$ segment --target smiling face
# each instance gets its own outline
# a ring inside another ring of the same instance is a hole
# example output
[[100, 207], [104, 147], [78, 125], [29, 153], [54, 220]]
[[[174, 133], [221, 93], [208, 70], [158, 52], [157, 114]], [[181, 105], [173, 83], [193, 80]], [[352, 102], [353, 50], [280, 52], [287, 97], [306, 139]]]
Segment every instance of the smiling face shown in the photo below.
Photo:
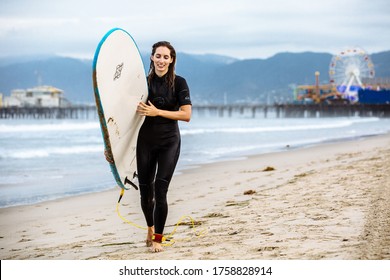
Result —
[[161, 46], [156, 49], [155, 53], [151, 57], [152, 62], [153, 60], [154, 65], [155, 73], [160, 77], [166, 74], [168, 71], [170, 65], [173, 61], [173, 59], [171, 56], [170, 50], [166, 47], [165, 46]]

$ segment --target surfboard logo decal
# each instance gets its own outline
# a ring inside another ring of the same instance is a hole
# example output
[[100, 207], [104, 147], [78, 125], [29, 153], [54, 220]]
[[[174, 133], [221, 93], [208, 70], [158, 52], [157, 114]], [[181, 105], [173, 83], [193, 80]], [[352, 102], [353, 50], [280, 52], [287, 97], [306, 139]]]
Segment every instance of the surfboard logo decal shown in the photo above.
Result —
[[120, 78], [124, 64], [123, 62], [121, 63], [116, 66], [116, 70], [114, 75], [114, 79], [113, 79], [114, 81]]

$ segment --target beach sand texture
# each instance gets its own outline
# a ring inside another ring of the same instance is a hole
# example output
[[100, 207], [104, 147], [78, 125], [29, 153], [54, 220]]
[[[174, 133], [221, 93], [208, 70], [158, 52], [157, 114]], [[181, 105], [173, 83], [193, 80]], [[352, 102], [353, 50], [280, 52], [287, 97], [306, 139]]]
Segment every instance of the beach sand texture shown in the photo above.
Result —
[[[189, 220], [184, 220], [175, 233], [175, 243], [160, 253], [150, 253], [145, 244], [146, 231], [129, 225], [121, 220], [115, 211], [120, 189], [62, 199], [33, 205], [13, 207], [0, 209], [0, 259], [68, 259], [72, 260], [89, 259], [136, 259], [140, 260], [161, 259], [198, 259], [202, 260], [237, 259], [305, 260], [328, 259], [354, 260], [359, 259], [390, 259], [390, 134], [357, 140], [325, 144], [282, 152], [255, 156], [246, 159], [209, 164], [185, 171], [174, 177], [169, 190], [169, 212], [165, 233], [171, 232], [179, 219], [184, 215], [189, 215], [194, 219], [196, 226], [195, 230], [189, 226]], [[139, 192], [129, 189], [121, 201], [120, 212], [126, 219], [144, 226], [144, 222], [139, 205]], [[195, 231], [206, 230], [201, 236], [196, 236]]]

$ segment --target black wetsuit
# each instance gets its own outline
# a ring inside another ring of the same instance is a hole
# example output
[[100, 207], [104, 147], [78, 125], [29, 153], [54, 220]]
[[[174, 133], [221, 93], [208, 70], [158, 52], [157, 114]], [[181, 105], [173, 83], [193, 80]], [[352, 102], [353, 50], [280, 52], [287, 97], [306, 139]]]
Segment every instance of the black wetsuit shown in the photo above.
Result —
[[[170, 181], [173, 175], [179, 156], [181, 139], [177, 121], [161, 117], [146, 117], [144, 122], [139, 132], [137, 144], [137, 164], [141, 201], [141, 206], [145, 216], [148, 227], [155, 226], [155, 232], [162, 235], [168, 212], [168, 206], [166, 197]], [[183, 105], [191, 105], [189, 89], [185, 79], [176, 75], [174, 85], [174, 89], [169, 88], [166, 76], [158, 77], [156, 74], [149, 83], [149, 90], [148, 101], [151, 101], [155, 107], [162, 110], [177, 111]]]

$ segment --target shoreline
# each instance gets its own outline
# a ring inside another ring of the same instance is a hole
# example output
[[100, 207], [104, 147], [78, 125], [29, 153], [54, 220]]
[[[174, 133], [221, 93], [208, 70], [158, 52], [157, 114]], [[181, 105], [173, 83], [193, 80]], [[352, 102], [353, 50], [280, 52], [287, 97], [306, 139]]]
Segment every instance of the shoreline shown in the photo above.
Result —
[[[174, 177], [179, 175], [184, 174], [189, 170], [201, 168], [205, 166], [227, 162], [236, 161], [244, 161], [249, 158], [254, 157], [258, 157], [269, 154], [280, 153], [298, 149], [303, 149], [323, 145], [343, 142], [356, 141], [362, 140], [367, 138], [379, 136], [387, 134], [385, 132], [380, 134], [375, 134], [359, 136], [353, 136], [335, 139], [323, 140], [323, 141], [307, 144], [302, 144], [294, 146], [281, 147], [268, 152], [250, 154], [246, 155], [239, 155], [223, 157], [219, 159], [213, 161], [191, 165], [189, 165], [182, 167], [178, 166], [178, 167], [174, 174]], [[114, 179], [112, 179], [113, 183], [113, 187], [106, 186], [100, 190], [90, 191], [85, 191], [77, 193], [71, 193], [63, 196], [55, 197], [46, 200], [36, 201], [29, 203], [24, 203], [16, 204], [12, 205], [0, 206], [0, 210], [3, 209], [15, 207], [35, 205], [59, 200], [68, 198], [70, 199], [75, 197], [109, 191], [118, 188], [115, 184]], [[15, 184], [15, 187], [20, 187], [20, 184]], [[8, 187], [10, 185], [5, 185]], [[1, 182], [0, 185], [1, 188]]]
[[[111, 190], [65, 198], [31, 205], [0, 208], [1, 259], [70, 259], [74, 260], [89, 259], [198, 259], [390, 259], [390, 148], [390, 134], [347, 140], [246, 157], [244, 160], [234, 160], [205, 164], [197, 168], [183, 170], [173, 178], [168, 196], [169, 212], [165, 232], [169, 233], [183, 215], [189, 215], [195, 220], [198, 230], [206, 229], [207, 233], [199, 237], [186, 225], [179, 226], [175, 235], [176, 244], [165, 248], [164, 252], [152, 255], [145, 246], [143, 230], [128, 225], [118, 217], [115, 208], [120, 191], [117, 187]], [[139, 193], [129, 189], [122, 200], [120, 210], [122, 215], [133, 222], [144, 225], [139, 203]]]
[[[48, 126], [39, 122], [27, 126], [23, 121], [16, 126], [7, 125], [5, 130], [12, 134], [5, 134], [5, 144], [2, 158], [3, 184], [0, 183], [0, 208], [40, 203], [60, 198], [64, 196], [74, 197], [83, 193], [90, 193], [99, 192], [109, 188], [115, 188], [115, 182], [105, 160], [101, 154], [101, 133], [94, 128], [96, 124], [74, 122], [70, 120], [63, 123], [59, 122], [53, 123]], [[183, 140], [183, 147], [176, 171], [176, 175], [187, 169], [194, 168], [205, 163], [226, 162], [253, 155], [274, 152], [282, 152], [286, 150], [308, 146], [318, 145], [330, 138], [335, 138], [330, 141], [345, 141], [351, 138], [363, 137], [360, 134], [377, 134], [384, 133], [390, 127], [388, 120], [374, 117], [366, 118], [340, 118], [335, 119], [292, 119], [290, 128], [290, 120], [271, 119], [267, 120], [260, 119], [232, 118], [232, 123], [226, 118], [218, 119], [214, 125], [207, 125], [201, 117], [189, 126], [184, 123], [183, 130], [188, 132], [189, 136]], [[34, 142], [42, 129], [45, 141], [49, 141], [56, 129], [63, 131], [76, 142], [69, 145], [61, 142], [63, 140], [51, 141], [46, 145], [34, 148]], [[79, 145], [74, 129], [80, 131], [87, 129], [82, 135], [93, 142], [84, 146], [84, 141]], [[25, 128], [32, 131], [34, 140], [31, 145], [22, 141], [31, 133], [23, 134]], [[213, 127], [218, 131], [219, 123], [221, 134], [210, 133]], [[225, 139], [224, 132], [228, 132], [229, 138], [218, 143], [220, 138]], [[275, 138], [273, 132], [276, 128], [276, 134], [282, 136]], [[7, 142], [14, 138], [16, 143]], [[266, 133], [262, 136], [264, 132], [270, 130], [272, 134]], [[305, 127], [310, 130], [300, 132]], [[235, 131], [239, 133], [229, 134]]]

